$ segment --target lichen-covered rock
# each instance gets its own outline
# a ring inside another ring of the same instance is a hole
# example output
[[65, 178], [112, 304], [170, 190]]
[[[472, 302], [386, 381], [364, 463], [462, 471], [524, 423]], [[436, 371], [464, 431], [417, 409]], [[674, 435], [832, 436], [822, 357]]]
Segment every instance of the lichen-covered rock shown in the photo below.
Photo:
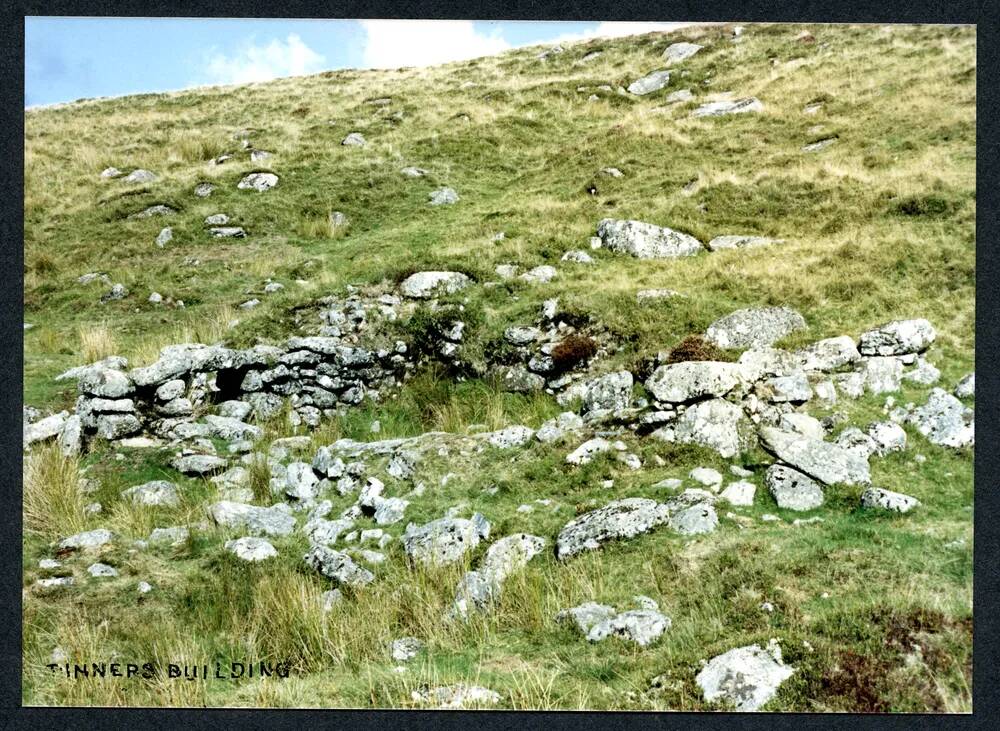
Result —
[[429, 204], [433, 206], [453, 204], [459, 201], [459, 197], [456, 191], [448, 186], [434, 191], [429, 194]]
[[916, 409], [907, 416], [907, 421], [915, 426], [919, 432], [932, 443], [942, 446], [959, 448], [974, 445], [974, 412], [965, 406], [954, 396], [939, 388], [933, 388], [926, 403]]
[[258, 426], [247, 424], [235, 418], [218, 415], [206, 415], [203, 420], [210, 430], [211, 435], [226, 441], [245, 440], [257, 441], [263, 434], [263, 430]]
[[555, 417], [545, 422], [541, 425], [535, 434], [535, 438], [539, 441], [545, 443], [549, 443], [560, 440], [568, 434], [579, 430], [583, 428], [583, 420], [580, 416], [573, 412], [564, 412]]
[[587, 634], [588, 642], [599, 642], [611, 636], [617, 636], [633, 641], [641, 647], [649, 646], [664, 633], [671, 625], [671, 619], [654, 609], [638, 609], [623, 612], [599, 621], [591, 627]]
[[669, 511], [668, 523], [671, 529], [682, 535], [695, 535], [713, 532], [718, 527], [718, 517], [712, 503], [714, 496], [706, 491], [697, 489], [690, 489], [667, 501], [664, 505]]
[[633, 376], [629, 371], [623, 370], [604, 375], [586, 382], [583, 400], [583, 408], [584, 412], [601, 411], [618, 411], [628, 408], [631, 403], [633, 387]]
[[520, 275], [517, 279], [533, 284], [546, 284], [556, 277], [558, 273], [556, 269], [549, 265], [540, 265], [529, 270]]
[[407, 525], [401, 540], [407, 556], [412, 560], [428, 565], [446, 565], [456, 562], [467, 552], [476, 547], [481, 539], [488, 537], [489, 525], [478, 513], [472, 520], [453, 518], [442, 518], [420, 526], [411, 523]]
[[109, 367], [91, 367], [81, 372], [78, 379], [77, 387], [81, 393], [103, 398], [114, 399], [124, 398], [134, 392], [134, 384], [128, 375], [117, 369]]
[[501, 538], [489, 548], [478, 569], [465, 574], [458, 587], [452, 610], [453, 615], [466, 619], [472, 611], [485, 609], [498, 595], [505, 580], [514, 572], [521, 569], [544, 548], [545, 539], [537, 536], [520, 533]]
[[658, 70], [632, 82], [627, 88], [628, 92], [635, 95], [645, 95], [659, 90], [665, 87], [669, 82], [670, 76], [670, 72], [666, 70]]
[[795, 469], [782, 465], [770, 465], [765, 475], [765, 483], [779, 508], [800, 511], [806, 511], [820, 507], [824, 501], [824, 495], [822, 487], [811, 478]]
[[754, 484], [748, 481], [743, 480], [731, 482], [720, 494], [719, 498], [728, 502], [733, 506], [746, 507], [753, 505], [756, 488]]
[[250, 174], [241, 179], [237, 186], [238, 189], [251, 189], [260, 192], [266, 191], [277, 185], [279, 179], [278, 176], [272, 173], [258, 173]]
[[415, 657], [425, 645], [420, 640], [414, 637], [403, 637], [392, 641], [390, 649], [392, 659], [398, 662], [405, 662]]
[[670, 512], [666, 506], [653, 500], [641, 498], [625, 498], [610, 503], [602, 508], [584, 514], [571, 521], [560, 531], [556, 543], [556, 556], [560, 559], [564, 559], [587, 550], [595, 550], [607, 541], [626, 539], [647, 532], [669, 520]]
[[587, 464], [593, 460], [596, 455], [612, 450], [611, 443], [602, 438], [598, 437], [586, 441], [566, 456], [566, 462], [570, 464], [579, 465]]
[[114, 577], [118, 576], [118, 571], [113, 566], [98, 562], [90, 565], [87, 569], [88, 574], [92, 577], [98, 578], [107, 577]]
[[936, 339], [936, 333], [930, 322], [925, 319], [910, 319], [893, 321], [863, 333], [860, 337], [858, 347], [860, 354], [868, 356], [891, 356], [922, 352]]
[[756, 711], [774, 697], [780, 685], [793, 674], [794, 668], [784, 665], [777, 643], [772, 643], [766, 650], [755, 644], [734, 649], [711, 659], [697, 675], [695, 681], [702, 690], [704, 699], [709, 702], [720, 702], [740, 712], [751, 712]]
[[500, 695], [494, 691], [480, 686], [471, 686], [460, 683], [455, 685], [421, 689], [412, 691], [411, 696], [413, 701], [422, 704], [430, 704], [439, 709], [453, 709], [496, 705], [500, 700]]
[[592, 602], [585, 603], [559, 612], [554, 616], [557, 622], [574, 624], [582, 634], [587, 635], [592, 627], [605, 620], [609, 620], [617, 614], [613, 607]]
[[723, 362], [707, 361], [688, 361], [659, 366], [648, 378], [645, 385], [657, 401], [671, 403], [682, 403], [708, 397], [721, 397], [730, 392], [740, 381], [740, 371], [736, 364]]
[[808, 371], [830, 372], [860, 360], [861, 356], [852, 338], [845, 335], [818, 341], [795, 352], [795, 356], [802, 368]]
[[365, 139], [361, 133], [355, 132], [350, 133], [342, 140], [341, 145], [346, 146], [357, 146], [361, 147], [367, 144]]
[[415, 273], [406, 278], [400, 285], [402, 294], [408, 297], [418, 299], [427, 299], [438, 293], [451, 294], [461, 290], [468, 286], [471, 282], [468, 276], [460, 272], [442, 271], [425, 271]]
[[126, 183], [137, 184], [153, 182], [157, 180], [157, 176], [149, 170], [141, 169], [135, 169], [122, 180]]
[[763, 446], [784, 462], [827, 485], [842, 484], [871, 484], [868, 460], [841, 446], [772, 427], [762, 427], [759, 432]]
[[162, 480], [155, 480], [126, 489], [121, 493], [122, 497], [136, 504], [152, 506], [176, 506], [179, 502], [179, 492], [176, 484]]
[[860, 498], [862, 507], [893, 512], [905, 513], [921, 505], [917, 499], [907, 495], [879, 488], [872, 487], [865, 490]]
[[671, 258], [694, 255], [703, 250], [702, 244], [692, 236], [668, 228], [633, 220], [602, 219], [598, 225], [597, 234], [605, 248], [621, 253], [625, 253], [640, 259], [648, 259]]
[[306, 564], [323, 575], [341, 584], [354, 587], [362, 587], [374, 581], [374, 574], [368, 570], [357, 565], [349, 555], [321, 545], [312, 545], [303, 558]]
[[98, 548], [112, 542], [114, 535], [108, 529], [96, 529], [75, 534], [64, 539], [57, 546], [62, 549], [85, 549]]
[[522, 426], [512, 426], [497, 431], [486, 433], [482, 435], [491, 446], [501, 449], [507, 449], [517, 447], [522, 447], [530, 442], [535, 432], [528, 427]]
[[131, 414], [100, 414], [96, 419], [97, 437], [109, 440], [116, 440], [136, 433], [142, 430], [142, 425], [138, 418]]
[[904, 450], [907, 442], [907, 436], [905, 431], [900, 425], [890, 421], [871, 423], [867, 429], [867, 435], [871, 438], [874, 449], [872, 453], [883, 456], [890, 453]]
[[804, 372], [798, 373], [770, 378], [761, 385], [761, 392], [767, 400], [773, 403], [802, 403], [812, 398], [812, 389]]
[[294, 529], [296, 522], [287, 503], [278, 503], [268, 508], [228, 501], [220, 501], [209, 506], [208, 511], [210, 516], [217, 524], [227, 527], [247, 530], [252, 533], [273, 536], [289, 535]]
[[731, 458], [753, 447], [755, 440], [753, 425], [740, 407], [723, 399], [713, 398], [689, 406], [672, 426], [666, 426], [654, 431], [652, 435], [665, 441], [705, 446], [715, 450], [723, 457]]
[[668, 64], [677, 63], [687, 59], [699, 52], [704, 47], [697, 44], [686, 42], [679, 42], [669, 45], [664, 51], [663, 56]]
[[238, 539], [226, 541], [224, 548], [243, 561], [255, 563], [277, 556], [278, 552], [270, 542], [262, 538], [256, 537], [243, 537]]
[[878, 394], [894, 392], [900, 390], [903, 366], [895, 357], [868, 357], [863, 359], [862, 371], [866, 388], [873, 394]]
[[69, 414], [66, 410], [61, 412], [45, 417], [31, 424], [24, 424], [23, 429], [23, 445], [26, 447], [34, 443], [51, 439], [59, 435], [65, 427]]
[[801, 314], [788, 307], [742, 308], [710, 324], [706, 332], [706, 339], [723, 349], [749, 348], [759, 348], [770, 345], [793, 332], [806, 328], [806, 323]]
[[961, 379], [956, 386], [954, 390], [954, 395], [960, 399], [974, 398], [975, 394], [975, 374], [973, 371]]
[[225, 469], [228, 463], [225, 459], [214, 455], [202, 454], [193, 454], [173, 458], [170, 463], [173, 468], [186, 475], [204, 475], [217, 473]]
[[693, 117], [701, 117], [722, 116], [732, 114], [759, 112], [763, 110], [763, 105], [756, 97], [751, 97], [728, 101], [728, 100], [712, 102], [704, 104], [697, 109], [692, 114]]

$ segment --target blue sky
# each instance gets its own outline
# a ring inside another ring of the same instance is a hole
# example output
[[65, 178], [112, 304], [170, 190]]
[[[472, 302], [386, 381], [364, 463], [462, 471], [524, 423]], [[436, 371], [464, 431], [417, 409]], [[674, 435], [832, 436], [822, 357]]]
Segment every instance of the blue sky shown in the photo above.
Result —
[[25, 19], [25, 106], [35, 106], [92, 97], [175, 90], [201, 85], [243, 83], [341, 68], [386, 68], [429, 65], [497, 53], [512, 47], [673, 29], [685, 23], [482, 21], [332, 20], [30, 17]]

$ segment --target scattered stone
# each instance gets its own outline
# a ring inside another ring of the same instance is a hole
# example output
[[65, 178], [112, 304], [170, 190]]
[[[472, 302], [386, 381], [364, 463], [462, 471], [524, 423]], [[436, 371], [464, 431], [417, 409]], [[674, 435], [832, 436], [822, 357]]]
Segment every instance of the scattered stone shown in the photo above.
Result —
[[123, 181], [130, 184], [140, 184], [153, 182], [157, 180], [157, 176], [150, 171], [142, 169], [136, 169], [124, 178]]
[[649, 289], [637, 291], [637, 303], [643, 304], [648, 302], [682, 296], [678, 291], [667, 289]]
[[172, 208], [163, 204], [156, 204], [132, 215], [131, 218], [138, 219], [143, 219], [150, 218], [154, 216], [160, 216], [171, 215], [177, 212]]
[[392, 659], [398, 662], [405, 662], [415, 657], [425, 645], [420, 640], [414, 637], [403, 637], [392, 641], [390, 649]]
[[412, 274], [401, 283], [400, 288], [403, 295], [411, 298], [422, 299], [428, 299], [438, 292], [446, 294], [451, 294], [461, 290], [468, 286], [471, 282], [470, 278], [463, 273], [446, 271], [425, 271]]
[[431, 704], [438, 709], [453, 709], [494, 705], [500, 701], [500, 695], [494, 691], [480, 686], [470, 686], [462, 683], [450, 686], [444, 686], [427, 689], [415, 690], [411, 692], [411, 697], [414, 702], [422, 704]]
[[569, 433], [577, 431], [583, 428], [583, 421], [581, 417], [573, 412], [563, 412], [558, 416], [543, 423], [539, 428], [535, 434], [535, 438], [539, 441], [545, 443], [549, 443], [560, 440]]
[[229, 222], [229, 216], [223, 213], [218, 213], [209, 216], [204, 219], [204, 223], [207, 225], [223, 225]]
[[721, 397], [730, 392], [740, 381], [738, 366], [732, 363], [709, 361], [687, 361], [660, 366], [647, 379], [645, 386], [659, 402], [683, 403], [706, 397]]
[[89, 575], [96, 578], [107, 577], [114, 577], [118, 575], [118, 571], [113, 567], [103, 563], [98, 562], [90, 565], [87, 569]]
[[807, 153], [816, 152], [826, 148], [837, 142], [837, 138], [833, 137], [834, 138], [826, 138], [806, 145], [802, 147], [802, 151]]
[[137, 585], [137, 589], [138, 593], [143, 595], [148, 593], [153, 590], [153, 586], [145, 581], [140, 581]]
[[343, 140], [341, 144], [344, 146], [366, 146], [366, 139], [358, 132], [351, 132]]
[[557, 613], [555, 617], [557, 622], [574, 624], [582, 634], [587, 635], [594, 626], [600, 623], [611, 619], [617, 614], [613, 607], [592, 602], [587, 602], [578, 606], [563, 610]]
[[403, 167], [400, 171], [404, 176], [416, 178], [417, 177], [424, 177], [428, 172], [424, 169], [416, 167]]
[[328, 578], [345, 585], [355, 587], [362, 587], [374, 581], [374, 574], [364, 568], [359, 566], [346, 554], [321, 545], [312, 545], [303, 558], [306, 564]]
[[456, 562], [467, 552], [473, 549], [481, 539], [488, 537], [489, 525], [482, 516], [477, 513], [472, 520], [453, 518], [442, 518], [418, 527], [412, 523], [408, 524], [401, 540], [405, 551], [410, 559], [428, 565], [444, 565]]
[[534, 430], [524, 426], [512, 426], [498, 431], [487, 433], [483, 435], [491, 446], [501, 449], [507, 449], [517, 447], [522, 447], [530, 442], [535, 433]]
[[627, 91], [632, 94], [642, 96], [657, 91], [665, 87], [669, 83], [670, 77], [670, 72], [665, 70], [651, 72], [651, 73], [633, 82], [627, 87]]
[[244, 177], [237, 185], [237, 189], [252, 189], [258, 192], [264, 192], [276, 186], [279, 180], [278, 176], [272, 173], [259, 173], [252, 173]]
[[864, 491], [861, 497], [861, 504], [863, 508], [878, 509], [893, 512], [906, 513], [921, 504], [917, 499], [907, 495], [875, 487], [870, 487]]
[[459, 199], [457, 192], [453, 189], [449, 187], [445, 187], [431, 192], [429, 195], [430, 200], [429, 202], [432, 206], [452, 204], [457, 203]]
[[597, 234], [605, 248], [621, 253], [625, 253], [641, 259], [671, 258], [696, 254], [703, 249], [701, 243], [692, 236], [664, 227], [633, 220], [602, 219], [598, 225]]
[[784, 462], [827, 485], [842, 484], [870, 484], [869, 466], [866, 459], [843, 447], [772, 427], [762, 427], [759, 432], [762, 445]]
[[669, 510], [669, 518], [668, 523], [671, 529], [682, 535], [695, 535], [713, 532], [718, 527], [718, 517], [712, 503], [715, 496], [706, 491], [697, 489], [690, 489], [669, 500], [663, 505]]
[[731, 505], [736, 506], [747, 507], [753, 505], [756, 487], [753, 483], [746, 481], [736, 481], [729, 484], [720, 494], [720, 499], [728, 501]]
[[847, 335], [820, 340], [798, 351], [794, 355], [803, 369], [809, 371], [829, 372], [856, 362], [862, 358], [856, 347], [853, 340]]
[[763, 111], [763, 105], [759, 100], [753, 97], [749, 97], [731, 101], [721, 101], [706, 103], [701, 106], [692, 113], [692, 117], [710, 117], [752, 112], [758, 112]]
[[962, 378], [955, 387], [954, 394], [957, 397], [963, 399], [974, 398], [975, 394], [975, 373], [972, 372]]
[[867, 435], [872, 440], [873, 453], [879, 456], [884, 456], [892, 452], [902, 451], [906, 448], [907, 438], [905, 430], [898, 424], [888, 421], [871, 423], [867, 430]]
[[974, 445], [974, 428], [973, 411], [965, 406], [954, 396], [939, 388], [933, 388], [926, 403], [909, 414], [905, 419], [933, 444], [958, 448]]
[[215, 186], [209, 183], [199, 183], [194, 189], [194, 195], [203, 198], [210, 196], [215, 189]]
[[214, 227], [209, 229], [209, 233], [216, 238], [245, 238], [247, 235], [245, 230], [241, 227], [234, 227], [225, 226], [221, 227]]
[[587, 633], [587, 639], [591, 642], [599, 642], [610, 636], [618, 636], [633, 641], [641, 647], [649, 646], [664, 633], [671, 625], [671, 620], [655, 609], [637, 609], [623, 612], [612, 617], [598, 621]]
[[737, 405], [720, 398], [712, 398], [689, 406], [673, 426], [662, 427], [651, 435], [665, 441], [700, 445], [712, 448], [725, 458], [731, 458], [753, 447], [756, 441], [753, 426], [742, 409]]
[[612, 450], [612, 444], [603, 438], [598, 437], [587, 441], [568, 454], [565, 461], [569, 464], [578, 465], [584, 465], [590, 463], [597, 455]]
[[668, 64], [678, 63], [691, 57], [704, 48], [700, 45], [686, 42], [679, 42], [672, 44], [665, 49], [663, 56]]
[[255, 534], [263, 534], [271, 536], [289, 535], [295, 527], [296, 522], [287, 503], [279, 503], [267, 508], [228, 501], [220, 501], [209, 506], [209, 514], [217, 524], [232, 528], [247, 530]]
[[793, 332], [806, 328], [806, 323], [801, 314], [788, 307], [769, 307], [765, 308], [749, 308], [738, 310], [712, 323], [706, 331], [706, 338], [716, 345], [724, 349], [743, 348], [761, 348], [770, 345]]
[[114, 167], [109, 167], [100, 172], [100, 177], [106, 179], [111, 178], [115, 178], [123, 174], [121, 171]]
[[179, 504], [179, 492], [176, 484], [162, 480], [155, 480], [125, 490], [121, 493], [122, 497], [136, 504], [151, 506], [165, 506], [174, 507]]
[[666, 98], [666, 102], [670, 104], [685, 102], [692, 100], [694, 96], [690, 89], [683, 89], [671, 93]]
[[936, 339], [936, 333], [930, 322], [925, 319], [914, 319], [893, 321], [862, 334], [859, 339], [858, 349], [863, 356], [895, 356], [922, 352]]
[[164, 227], [157, 236], [155, 242], [158, 247], [163, 247], [173, 239], [172, 227]]
[[808, 476], [792, 468], [782, 465], [771, 465], [765, 474], [765, 483], [776, 502], [779, 508], [800, 511], [812, 510], [821, 506], [825, 500], [822, 487]]
[[556, 543], [556, 557], [561, 560], [584, 551], [596, 549], [609, 540], [617, 540], [629, 538], [647, 532], [669, 520], [670, 514], [668, 507], [653, 500], [641, 498], [626, 498], [609, 503], [604, 507], [581, 515], [569, 523], [560, 531]]
[[560, 260], [583, 264], [593, 264], [594, 262], [593, 258], [588, 254], [581, 250], [571, 250], [564, 253]]
[[723, 477], [719, 472], [713, 469], [704, 467], [698, 467], [691, 470], [688, 476], [697, 483], [707, 487], [714, 492], [717, 492], [722, 483]]
[[173, 468], [186, 475], [203, 475], [216, 473], [224, 469], [227, 465], [227, 461], [220, 457], [214, 455], [196, 454], [191, 455], [179, 456], [174, 458], [170, 463]]
[[112, 542], [114, 536], [108, 529], [96, 529], [79, 533], [68, 537], [62, 540], [57, 546], [62, 549], [85, 549], [98, 548]]
[[522, 274], [518, 278], [523, 281], [534, 284], [545, 284], [551, 281], [557, 275], [557, 271], [554, 267], [547, 265], [542, 265], [533, 268]]
[[776, 642], [772, 641], [766, 650], [756, 644], [734, 649], [711, 659], [697, 675], [695, 681], [702, 690], [705, 700], [709, 702], [722, 702], [740, 712], [754, 712], [774, 697], [780, 685], [793, 674], [794, 668], [784, 665]]
[[127, 296], [128, 291], [122, 283], [117, 283], [112, 286], [111, 290], [101, 297], [101, 302], [103, 303], [120, 300]]
[[234, 540], [225, 541], [224, 548], [240, 559], [247, 562], [259, 562], [277, 556], [278, 552], [270, 542], [262, 538], [256, 537], [245, 537]]
[[334, 607], [343, 601], [343, 593], [338, 589], [334, 588], [334, 589], [323, 592], [320, 598], [321, 602], [321, 610], [325, 613], [332, 611]]

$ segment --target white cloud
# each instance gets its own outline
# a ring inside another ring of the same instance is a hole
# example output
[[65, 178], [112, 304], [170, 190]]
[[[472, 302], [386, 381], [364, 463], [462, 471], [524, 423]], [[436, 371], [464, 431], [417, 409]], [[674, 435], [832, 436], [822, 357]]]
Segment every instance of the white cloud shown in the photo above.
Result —
[[460, 20], [361, 20], [361, 24], [366, 34], [363, 52], [363, 68], [396, 68], [406, 66], [426, 66], [496, 54], [509, 49], [511, 45], [497, 33], [483, 34], [477, 32], [472, 21]]
[[239, 84], [271, 80], [280, 77], [305, 75], [323, 70], [326, 59], [307, 46], [297, 34], [288, 34], [286, 41], [274, 40], [263, 46], [257, 45], [251, 40], [231, 56], [216, 52], [209, 56], [205, 64], [204, 73], [209, 84]]

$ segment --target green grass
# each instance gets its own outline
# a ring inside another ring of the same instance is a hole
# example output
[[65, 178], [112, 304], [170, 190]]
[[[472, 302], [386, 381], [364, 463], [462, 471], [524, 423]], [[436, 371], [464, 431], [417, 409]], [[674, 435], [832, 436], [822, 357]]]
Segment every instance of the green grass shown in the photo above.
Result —
[[[736, 308], [786, 304], [802, 312], [810, 328], [778, 344], [790, 348], [902, 317], [927, 317], [939, 332], [929, 356], [948, 388], [974, 367], [975, 201], [975, 34], [972, 28], [817, 26], [817, 44], [797, 44], [798, 26], [759, 25], [734, 45], [725, 26], [579, 44], [541, 64], [533, 48], [425, 70], [341, 71], [255, 85], [94, 101], [25, 112], [25, 304], [24, 403], [54, 409], [73, 407], [75, 387], [52, 376], [112, 348], [135, 364], [151, 361], [161, 346], [182, 341], [275, 342], [308, 328], [315, 299], [353, 286], [390, 286], [418, 269], [455, 269], [486, 283], [498, 263], [553, 264], [560, 274], [551, 284], [472, 287], [450, 301], [467, 324], [463, 353], [476, 363], [493, 354], [506, 326], [533, 321], [546, 298], [602, 327], [619, 347], [598, 368], [634, 368]], [[829, 489], [825, 506], [803, 515], [779, 510], [763, 486], [760, 452], [729, 462], [706, 450], [626, 438], [645, 466], [633, 473], [609, 456], [570, 470], [563, 459], [577, 442], [427, 457], [417, 473], [427, 490], [389, 532], [439, 517], [456, 504], [488, 516], [495, 537], [520, 530], [553, 539], [573, 516], [625, 496], [665, 497], [651, 485], [702, 464], [726, 473], [733, 461], [755, 467], [756, 501], [707, 537], [681, 538], [664, 529], [558, 565], [548, 550], [508, 582], [495, 612], [462, 626], [442, 623], [462, 567], [431, 574], [407, 568], [398, 542], [389, 545], [376, 582], [324, 617], [317, 604], [328, 582], [304, 568], [302, 535], [274, 541], [280, 557], [263, 566], [242, 566], [221, 547], [232, 532], [196, 529], [186, 544], [129, 552], [153, 527], [200, 523], [217, 492], [211, 482], [183, 478], [166, 465], [171, 452], [96, 449], [82, 458], [104, 512], [85, 516], [66, 486], [73, 469], [51, 452], [32, 485], [34, 530], [24, 536], [25, 587], [47, 573], [36, 568], [52, 541], [78, 529], [108, 527], [122, 537], [98, 557], [120, 569], [117, 579], [88, 579], [90, 556], [64, 559], [78, 585], [44, 597], [25, 591], [23, 701], [28, 704], [410, 707], [412, 691], [424, 683], [473, 682], [499, 691], [507, 708], [707, 709], [694, 680], [700, 661], [736, 646], [778, 638], [795, 673], [767, 708], [788, 711], [967, 711], [971, 710], [972, 455], [932, 446], [909, 427], [907, 451], [871, 462], [874, 484], [916, 496], [924, 506], [905, 517], [880, 517], [857, 509], [859, 489]], [[521, 423], [535, 427], [561, 410], [551, 397], [503, 393], [490, 375], [458, 381], [441, 368], [422, 370], [394, 397], [359, 407], [311, 432], [315, 448], [341, 437], [364, 440]], [[634, 218], [689, 232], [704, 241], [728, 233], [785, 238], [780, 247], [714, 253], [673, 261], [642, 261], [598, 250], [592, 268], [558, 261], [566, 250], [584, 248], [603, 217]], [[294, 670], [287, 680], [69, 682], [43, 667], [57, 644], [77, 660], [214, 661], [289, 659]], [[611, 639], [595, 646], [552, 620], [556, 611], [586, 600], [626, 606], [637, 593], [655, 597], [674, 626], [646, 650]], [[657, 67], [666, 43], [687, 38], [706, 48], [676, 68], [667, 89], [639, 99], [596, 91], [597, 84], [624, 85]], [[176, 509], [124, 506], [120, 490], [155, 478], [178, 481], [184, 498]], [[764, 113], [691, 119], [694, 106], [725, 90], [762, 99]], [[836, 410], [858, 427], [883, 418], [883, 397], [808, 408], [818, 418]], [[231, 133], [246, 126], [272, 157], [260, 168], [244, 153], [215, 168], [207, 160], [239, 148]], [[398, 674], [386, 645], [404, 634], [420, 637], [428, 648]], [[221, 211], [250, 233], [237, 243], [210, 239], [201, 221]], [[98, 176], [106, 166], [153, 169], [159, 181], [134, 187]], [[418, 344], [455, 313], [420, 310], [405, 331]], [[131, 291], [125, 300], [99, 304], [106, 284], [79, 285], [77, 276], [99, 270]], [[264, 195], [236, 190], [236, 181], [252, 170], [273, 170], [282, 180]], [[638, 305], [636, 290], [663, 287], [687, 297]], [[447, 184], [462, 198], [453, 206], [428, 207], [428, 192]], [[173, 217], [135, 220], [127, 216], [157, 202], [179, 210]], [[269, 504], [265, 470], [253, 469], [256, 503]], [[928, 389], [906, 384], [896, 403], [923, 402]], [[696, 101], [663, 107], [667, 93], [690, 87]], [[360, 150], [338, 144], [349, 131], [362, 131], [370, 144]], [[153, 289], [186, 305], [175, 310], [145, 301]], [[838, 143], [815, 154], [801, 153], [802, 145], [836, 135]], [[344, 211], [352, 224], [331, 236], [329, 211]], [[219, 186], [207, 200], [191, 194], [202, 180]], [[371, 463], [393, 495], [409, 491]], [[277, 418], [260, 445], [290, 432]], [[161, 250], [153, 240], [166, 224], [175, 238]], [[398, 174], [408, 164], [430, 171], [418, 180]], [[267, 277], [286, 285], [279, 294], [261, 294]], [[333, 493], [334, 516], [354, 502]], [[604, 55], [585, 65], [574, 62], [599, 46]], [[263, 303], [251, 312], [235, 308], [254, 295]], [[795, 527], [790, 520], [812, 515], [824, 521]], [[607, 165], [622, 169], [622, 179], [598, 174]], [[139, 579], [156, 587], [140, 599]], [[386, 109], [365, 101], [390, 96]]]

